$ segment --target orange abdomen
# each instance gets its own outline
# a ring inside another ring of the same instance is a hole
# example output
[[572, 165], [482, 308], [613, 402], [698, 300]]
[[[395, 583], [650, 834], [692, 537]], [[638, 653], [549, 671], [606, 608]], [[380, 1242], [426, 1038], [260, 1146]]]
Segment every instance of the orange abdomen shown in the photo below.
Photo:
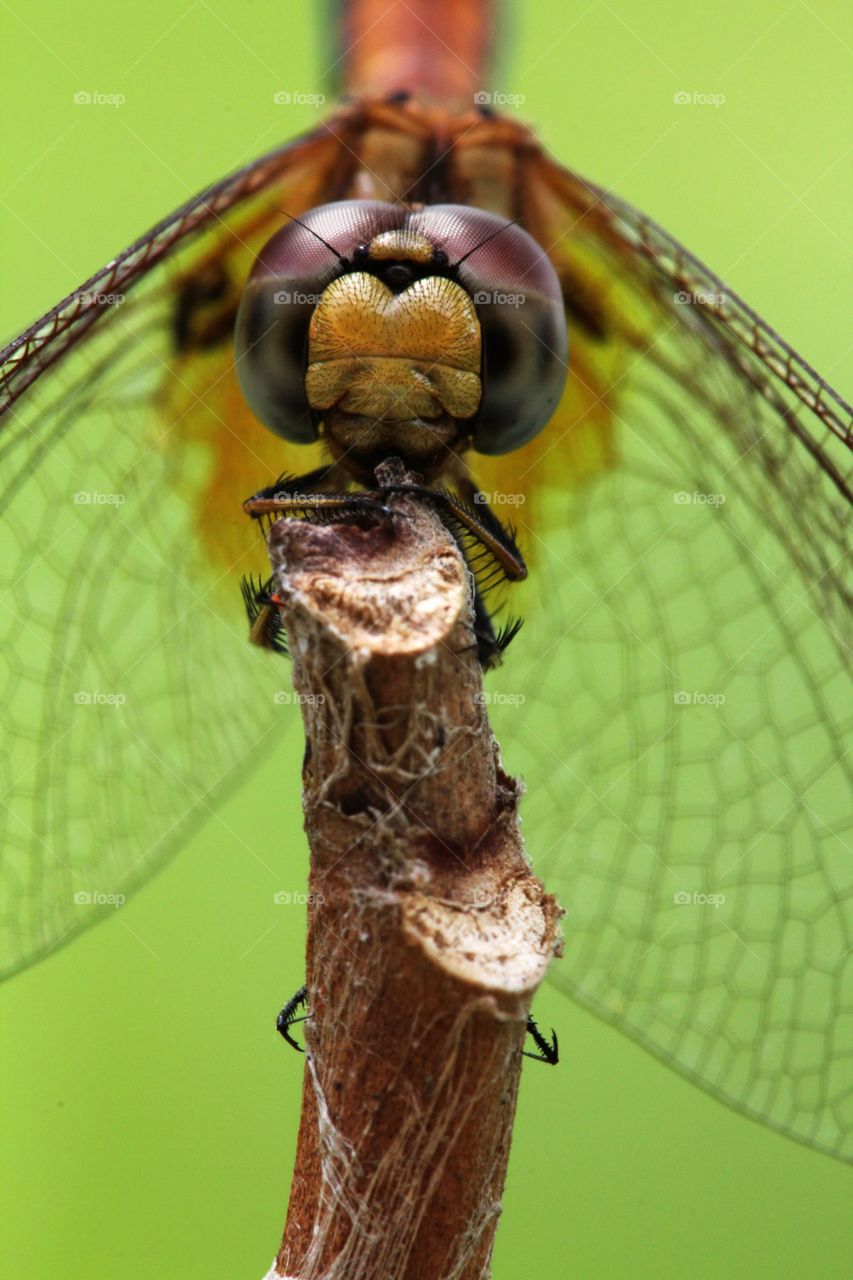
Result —
[[351, 0], [341, 6], [340, 27], [341, 83], [344, 94], [360, 97], [386, 96], [397, 92], [409, 93], [422, 100], [434, 100], [448, 106], [471, 102], [474, 93], [483, 88], [490, 67], [496, 22], [495, 0], [404, 0]]

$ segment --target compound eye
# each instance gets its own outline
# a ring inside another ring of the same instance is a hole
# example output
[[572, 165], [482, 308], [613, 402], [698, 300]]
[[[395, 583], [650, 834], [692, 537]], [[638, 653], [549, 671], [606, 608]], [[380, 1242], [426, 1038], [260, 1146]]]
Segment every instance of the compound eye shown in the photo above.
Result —
[[482, 335], [484, 396], [477, 429], [473, 439], [474, 448], [485, 454], [501, 454], [515, 450], [537, 435], [552, 419], [562, 395], [568, 371], [568, 339], [562, 302], [553, 303], [540, 296], [532, 296], [521, 284], [485, 291], [487, 298], [478, 308]]
[[256, 259], [241, 300], [235, 327], [235, 362], [241, 389], [251, 409], [263, 424], [293, 443], [309, 443], [317, 439], [317, 425], [304, 391], [308, 332], [311, 315], [325, 287], [347, 267], [359, 244], [369, 243], [375, 233], [401, 221], [398, 207], [375, 201], [349, 201], [320, 206], [296, 222], [291, 221], [272, 236]]
[[568, 371], [568, 341], [563, 300], [558, 277], [542, 247], [525, 230], [493, 214], [460, 206], [432, 206], [413, 216], [409, 223], [447, 253], [450, 263], [459, 263], [459, 278], [471, 294], [480, 318], [483, 354], [483, 398], [473, 438], [474, 449], [486, 454], [503, 454], [519, 448], [545, 427], [559, 404]]

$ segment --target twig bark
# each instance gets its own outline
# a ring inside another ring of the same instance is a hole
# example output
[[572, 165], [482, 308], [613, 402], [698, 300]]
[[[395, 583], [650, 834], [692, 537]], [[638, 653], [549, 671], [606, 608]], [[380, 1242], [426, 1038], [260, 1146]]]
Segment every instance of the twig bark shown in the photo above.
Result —
[[[269, 1279], [285, 1276], [308, 1280], [477, 1280], [487, 1274], [506, 1170], [527, 1018], [532, 996], [557, 948], [559, 907], [529, 870], [516, 821], [520, 786], [504, 774], [487, 718], [473, 636], [469, 575], [453, 539], [435, 514], [419, 501], [391, 499], [401, 516], [372, 528], [283, 521], [271, 530], [270, 547], [305, 725], [304, 811], [311, 852], [307, 965], [310, 1019], [304, 1024], [307, 1054], [297, 1155], [284, 1238]], [[382, 479], [400, 479], [399, 464], [389, 463]]]

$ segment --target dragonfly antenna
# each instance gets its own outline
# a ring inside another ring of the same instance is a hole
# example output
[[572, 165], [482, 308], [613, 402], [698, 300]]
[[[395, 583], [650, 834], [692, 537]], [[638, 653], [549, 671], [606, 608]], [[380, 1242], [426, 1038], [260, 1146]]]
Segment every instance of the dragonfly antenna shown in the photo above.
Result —
[[516, 225], [520, 225], [518, 219], [514, 219], [507, 222], [492, 232], [479, 242], [456, 262], [452, 266], [457, 269], [460, 266], [473, 254], [511, 226]]
[[348, 259], [344, 256], [332, 245], [308, 225], [298, 217], [281, 208], [279, 212], [290, 219], [305, 230], [326, 247], [330, 252], [334, 254], [340, 263], [345, 266], [349, 265]]

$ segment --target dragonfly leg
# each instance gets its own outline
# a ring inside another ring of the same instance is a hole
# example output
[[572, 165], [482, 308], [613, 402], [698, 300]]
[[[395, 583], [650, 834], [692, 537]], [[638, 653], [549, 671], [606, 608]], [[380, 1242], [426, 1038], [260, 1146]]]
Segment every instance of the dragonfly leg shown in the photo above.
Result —
[[[387, 518], [404, 514], [392, 510], [375, 495], [361, 492], [328, 492], [326, 486], [346, 483], [337, 464], [332, 463], [300, 476], [282, 476], [276, 483], [257, 492], [243, 503], [244, 511], [254, 519], [271, 521], [280, 516], [301, 516], [317, 522], [367, 514], [374, 517]], [[242, 579], [241, 590], [249, 625], [249, 638], [251, 643], [287, 656], [286, 634], [282, 623], [272, 577], [264, 581], [248, 576]]]
[[415, 495], [438, 508], [452, 526], [464, 531], [490, 557], [506, 579], [519, 582], [527, 577], [527, 567], [515, 540], [514, 531], [502, 524], [489, 508], [482, 494], [470, 483], [470, 503], [467, 494], [462, 496], [450, 491], [417, 484], [389, 484], [384, 486], [377, 492], [383, 494], [398, 493]]
[[249, 625], [249, 639], [251, 644], [288, 656], [286, 634], [278, 608], [279, 600], [274, 591], [274, 583], [271, 577], [264, 581], [247, 574], [241, 581], [241, 591]]
[[336, 463], [332, 461], [298, 477], [285, 473], [278, 477], [275, 483], [259, 491], [246, 501], [251, 502], [256, 499], [273, 498], [277, 495], [303, 495], [322, 492], [328, 487], [341, 487], [343, 481]]
[[514, 619], [496, 631], [493, 619], [485, 603], [482, 592], [475, 578], [474, 589], [474, 631], [478, 658], [484, 671], [490, 671], [499, 665], [503, 654], [523, 625], [523, 620], [519, 618]]
[[295, 1025], [308, 1019], [312, 1015], [308, 1014], [297, 1016], [296, 1011], [301, 1007], [306, 1007], [308, 994], [307, 986], [303, 985], [298, 990], [283, 1007], [276, 1020], [276, 1028], [280, 1035], [298, 1052], [304, 1052], [304, 1050], [289, 1034], [291, 1028]]
[[333, 462], [301, 476], [284, 475], [273, 484], [251, 495], [243, 504], [244, 513], [255, 519], [272, 519], [286, 515], [303, 516], [317, 520], [339, 518], [348, 514], [368, 514], [386, 516], [398, 514], [384, 504], [378, 494], [365, 491], [332, 491], [334, 486], [341, 486], [346, 482], [338, 464]]
[[[491, 511], [483, 496], [466, 476], [456, 480], [461, 494], [416, 483], [386, 483], [372, 490], [330, 492], [324, 487], [343, 478], [334, 463], [299, 477], [283, 476], [273, 485], [259, 491], [244, 502], [244, 511], [253, 518], [270, 520], [284, 516], [302, 516], [316, 522], [362, 515], [389, 518], [406, 514], [388, 505], [390, 495], [409, 495], [434, 507], [454, 536], [474, 579], [474, 628], [478, 657], [485, 671], [495, 667], [522, 624], [519, 619], [496, 631], [484, 597], [496, 580], [517, 581], [527, 577], [527, 569], [512, 532]], [[252, 642], [285, 654], [286, 646], [270, 581], [263, 583], [245, 578], [242, 587]]]
[[499, 665], [503, 654], [522, 626], [522, 619], [515, 619], [496, 630], [485, 597], [497, 576], [510, 581], [522, 580], [527, 574], [527, 569], [515, 540], [513, 531], [504, 527], [491, 510], [483, 495], [473, 483], [466, 471], [461, 470], [453, 476], [454, 487], [458, 489], [460, 497], [443, 490], [426, 490], [425, 496], [433, 495], [445, 514], [474, 579], [474, 628], [478, 657], [484, 670], [488, 671]]
[[381, 491], [354, 491], [309, 493], [302, 491], [289, 493], [280, 486], [273, 486], [252, 496], [243, 503], [243, 510], [252, 518], [273, 520], [280, 517], [293, 516], [303, 516], [315, 522], [342, 520], [363, 515], [386, 518], [398, 517], [405, 518], [403, 513], [388, 506], [381, 499]]
[[435, 506], [458, 544], [474, 580], [474, 628], [478, 658], [485, 671], [499, 665], [503, 653], [520, 629], [522, 622], [518, 618], [496, 631], [490, 612], [485, 603], [485, 595], [498, 579], [512, 581], [523, 580], [527, 575], [527, 568], [516, 543], [513, 531], [505, 527], [490, 510], [483, 496], [471, 482], [467, 480], [465, 499], [451, 491], [415, 484], [384, 484], [377, 494], [409, 494]]
[[435, 506], [454, 524], [469, 535], [493, 560], [508, 580], [519, 581], [527, 577], [527, 568], [516, 543], [513, 530], [504, 526], [488, 507], [485, 497], [466, 476], [459, 479], [460, 495], [421, 484], [407, 483], [383, 485], [376, 490], [328, 492], [327, 486], [343, 479], [340, 465], [334, 462], [302, 476], [283, 476], [274, 484], [255, 493], [243, 503], [244, 511], [253, 518], [291, 514], [320, 515], [324, 512], [339, 514], [347, 509], [386, 515], [400, 514], [385, 506], [383, 496], [393, 494], [411, 494]]
[[[292, 1027], [309, 1019], [311, 1014], [297, 1015], [297, 1009], [307, 1007], [308, 990], [304, 984], [296, 991], [277, 1016], [276, 1028], [280, 1035], [298, 1052], [305, 1051], [289, 1034]], [[524, 1050], [523, 1054], [531, 1059], [553, 1065], [558, 1065], [559, 1059], [557, 1034], [552, 1028], [550, 1041], [543, 1035], [534, 1019], [529, 1016], [526, 1029], [536, 1045], [538, 1052], [534, 1053]]]
[[552, 1028], [550, 1041], [543, 1035], [535, 1021], [532, 1017], [528, 1017], [527, 1024], [527, 1032], [531, 1037], [536, 1045], [539, 1052], [535, 1053], [523, 1050], [524, 1055], [534, 1060], [544, 1062], [550, 1065], [557, 1065], [559, 1060], [558, 1049], [558, 1041], [556, 1033]]

